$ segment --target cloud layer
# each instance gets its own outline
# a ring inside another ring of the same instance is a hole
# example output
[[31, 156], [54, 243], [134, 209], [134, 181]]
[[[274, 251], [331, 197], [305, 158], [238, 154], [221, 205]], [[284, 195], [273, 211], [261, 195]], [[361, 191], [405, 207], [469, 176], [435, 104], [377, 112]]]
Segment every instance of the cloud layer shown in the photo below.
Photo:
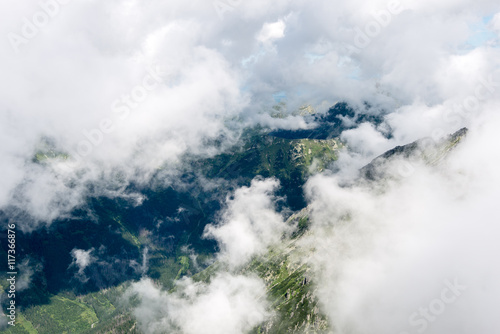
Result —
[[[299, 117], [276, 121], [264, 113], [283, 96], [290, 111], [309, 103], [321, 112], [338, 100], [347, 100], [358, 106], [365, 102], [386, 115], [380, 127], [364, 124], [341, 135], [348, 148], [337, 163], [340, 174], [312, 177], [306, 188], [312, 210], [313, 231], [303, 246], [321, 249], [310, 258], [323, 309], [339, 333], [435, 333], [498, 332], [496, 321], [499, 269], [494, 258], [498, 251], [497, 203], [500, 193], [498, 139], [500, 97], [499, 39], [500, 5], [494, 0], [400, 1], [395, 2], [358, 0], [341, 2], [292, 0], [262, 1], [155, 1], [121, 0], [108, 2], [48, 0], [0, 3], [0, 69], [4, 79], [0, 86], [0, 208], [13, 217], [26, 213], [18, 227], [27, 231], [68, 214], [89, 195], [120, 196], [140, 205], [142, 196], [125, 191], [129, 183], [146, 184], [159, 172], [167, 184], [179, 169], [186, 154], [209, 156], [233, 143], [243, 127], [260, 123], [274, 127], [298, 128], [307, 126]], [[191, 333], [243, 333], [266, 318], [263, 284], [258, 279], [222, 273], [209, 284], [189, 282], [179, 283], [182, 294], [166, 295], [145, 278], [132, 288], [144, 298], [136, 316], [144, 328], [151, 332], [164, 328]], [[260, 180], [236, 192], [219, 227], [208, 227], [207, 234], [221, 243], [221, 258], [233, 267], [262, 252], [285, 232], [281, 216], [274, 212], [272, 192], [277, 182]], [[375, 189], [362, 185], [343, 187], [345, 179], [355, 179], [357, 169], [389, 148], [426, 137], [436, 140], [464, 126], [470, 127], [470, 136], [446, 163], [433, 169], [416, 164], [413, 173]], [[445, 303], [441, 293], [457, 280], [466, 287], [453, 303]], [[83, 271], [91, 253], [74, 250], [75, 264]], [[427, 316], [422, 313], [441, 307], [440, 300], [446, 308]], [[196, 314], [198, 321], [192, 323], [189, 314]], [[38, 162], [32, 162], [36, 153], [42, 154]]]
[[[498, 59], [497, 3], [487, 0], [471, 4], [465, 0], [436, 3], [425, 1], [362, 1], [335, 3], [324, 1], [310, 3], [299, 0], [281, 0], [270, 6], [267, 2], [177, 1], [165, 3], [120, 0], [111, 2], [46, 0], [24, 4], [5, 3], [1, 5], [1, 46], [0, 67], [6, 80], [0, 88], [1, 168], [0, 206], [25, 210], [39, 220], [51, 221], [82, 203], [92, 183], [102, 183], [101, 194], [120, 197], [128, 182], [147, 182], [159, 166], [167, 165], [170, 175], [185, 153], [210, 154], [215, 148], [206, 146], [210, 139], [222, 140], [223, 146], [232, 141], [245, 121], [269, 123], [270, 119], [260, 114], [274, 103], [273, 94], [285, 95], [291, 111], [303, 104], [311, 104], [321, 111], [340, 98], [360, 103], [364, 100], [382, 108], [401, 108], [388, 122], [395, 128], [396, 141], [404, 141], [428, 134], [434, 124], [444, 128], [442, 115], [473, 93], [476, 86], [497, 68], [493, 59]], [[71, 154], [71, 160], [48, 159], [42, 167], [30, 162], [44, 137], [50, 144], [44, 148]], [[306, 126], [297, 119], [286, 127]], [[464, 123], [462, 116], [454, 121]], [[488, 101], [482, 99], [479, 108]]]
[[248, 262], [252, 257], [266, 252], [268, 247], [279, 242], [286, 232], [290, 232], [290, 227], [284, 221], [282, 216], [275, 212], [275, 207], [276, 198], [272, 195], [280, 183], [274, 179], [259, 180], [255, 178], [252, 182], [250, 187], [243, 187], [236, 190], [232, 199], [228, 199], [227, 207], [223, 215], [222, 220], [217, 226], [211, 225], [206, 225], [204, 237], [216, 239], [220, 247], [219, 260], [236, 268]]
[[496, 236], [499, 230], [496, 201], [500, 197], [499, 188], [500, 180], [495, 170], [500, 158], [492, 146], [498, 139], [499, 118], [493, 111], [481, 126], [473, 129], [467, 139], [450, 155], [449, 159], [436, 167], [414, 164], [413, 174], [390, 181], [382, 181], [383, 185], [366, 184], [347, 188], [339, 186], [339, 178], [321, 175], [312, 178], [307, 185], [307, 192], [311, 202], [313, 227], [311, 235], [303, 241], [305, 247], [316, 249], [309, 261], [317, 271], [315, 277], [323, 307], [337, 333], [468, 333], [472, 328], [480, 332], [493, 332], [498, 330], [492, 310], [498, 308], [499, 289], [496, 283], [500, 277], [500, 271], [492, 256], [499, 251]]

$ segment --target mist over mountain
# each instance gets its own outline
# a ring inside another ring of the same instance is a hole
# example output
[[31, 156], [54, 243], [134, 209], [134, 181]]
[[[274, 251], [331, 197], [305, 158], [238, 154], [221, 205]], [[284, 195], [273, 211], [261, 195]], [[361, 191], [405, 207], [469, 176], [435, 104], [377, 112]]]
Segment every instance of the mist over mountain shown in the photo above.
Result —
[[1, 303], [0, 331], [7, 333], [152, 333], [220, 334], [251, 333], [415, 334], [497, 333], [500, 269], [495, 258], [498, 253], [499, 150], [500, 106], [500, 5], [493, 0], [467, 1], [304, 1], [300, 0], [254, 1], [163, 1], [116, 0], [112, 2], [46, 0], [0, 3], [0, 71], [0, 177]]

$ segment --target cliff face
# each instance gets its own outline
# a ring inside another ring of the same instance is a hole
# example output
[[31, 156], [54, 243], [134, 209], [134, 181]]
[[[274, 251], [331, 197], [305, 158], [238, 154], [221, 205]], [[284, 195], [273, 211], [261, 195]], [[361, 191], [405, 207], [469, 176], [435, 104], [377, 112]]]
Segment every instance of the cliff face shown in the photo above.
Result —
[[450, 151], [454, 149], [467, 134], [468, 130], [467, 128], [462, 128], [454, 133], [438, 141], [437, 142], [430, 138], [424, 138], [403, 146], [398, 146], [382, 154], [360, 170], [360, 177], [370, 180], [377, 180], [386, 177], [390, 177], [386, 169], [388, 161], [395, 159], [421, 160], [430, 165], [436, 165], [445, 158]]

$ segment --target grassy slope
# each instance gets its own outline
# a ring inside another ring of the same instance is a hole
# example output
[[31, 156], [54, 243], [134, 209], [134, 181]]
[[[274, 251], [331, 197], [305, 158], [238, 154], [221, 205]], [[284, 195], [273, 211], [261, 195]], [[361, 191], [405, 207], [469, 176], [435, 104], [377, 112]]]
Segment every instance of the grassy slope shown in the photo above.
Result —
[[50, 304], [46, 305], [33, 307], [23, 311], [18, 318], [17, 326], [6, 331], [6, 333], [38, 333], [42, 334], [65, 333], [78, 333], [90, 328], [92, 324], [99, 321], [93, 309], [87, 305], [76, 300], [69, 299], [61, 296], [53, 296], [51, 300]]
[[121, 297], [127, 285], [120, 285], [120, 286], [81, 296], [76, 296], [66, 293], [62, 293], [56, 296], [51, 297], [50, 304], [34, 306], [19, 312], [15, 327], [10, 327], [4, 332], [9, 334], [26, 333], [32, 334], [75, 333], [83, 333], [87, 334], [94, 333], [140, 333], [136, 328], [136, 322], [125, 307], [121, 301]]

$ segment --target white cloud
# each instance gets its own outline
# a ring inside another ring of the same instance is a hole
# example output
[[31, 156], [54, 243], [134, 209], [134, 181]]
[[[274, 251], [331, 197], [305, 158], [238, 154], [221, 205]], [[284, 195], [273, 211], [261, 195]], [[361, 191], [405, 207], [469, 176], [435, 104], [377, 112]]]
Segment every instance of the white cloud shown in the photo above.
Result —
[[[492, 255], [500, 251], [496, 238], [500, 227], [496, 218], [496, 199], [500, 198], [500, 179], [496, 170], [500, 157], [494, 146], [498, 139], [499, 118], [493, 110], [487, 110], [487, 118], [479, 125], [472, 127], [468, 137], [450, 156], [448, 161], [434, 168], [414, 163], [415, 173], [396, 182], [348, 187], [340, 187], [336, 178], [322, 175], [313, 177], [308, 183], [307, 192], [311, 201], [313, 227], [312, 234], [303, 241], [303, 247], [316, 249], [309, 260], [315, 269], [315, 280], [322, 306], [337, 332], [364, 333], [414, 333], [425, 327], [426, 333], [467, 333], [472, 328], [479, 332], [496, 332], [498, 327], [492, 310], [497, 309], [500, 292], [495, 282], [500, 278], [500, 269], [492, 263]], [[442, 290], [446, 288], [446, 280], [453, 282], [457, 280], [460, 287], [460, 297], [445, 306], [445, 312], [438, 311]], [[426, 320], [426, 312], [431, 316]]]
[[265, 298], [265, 287], [260, 279], [243, 276], [235, 276], [227, 274], [222, 274], [212, 278], [209, 284], [200, 282], [196, 283], [188, 279], [179, 282], [175, 293], [169, 294], [162, 292], [150, 279], [144, 279], [132, 285], [131, 289], [127, 292], [128, 296], [138, 295], [140, 299], [140, 305], [133, 311], [141, 327], [145, 333], [162, 333], [170, 331], [192, 334], [208, 333], [213, 334], [243, 334], [264, 321], [269, 316], [267, 302]]
[[29, 263], [33, 261], [29, 258], [25, 258], [19, 265], [18, 269], [21, 274], [19, 278], [17, 279], [16, 284], [16, 290], [18, 291], [22, 291], [27, 289], [30, 288], [35, 270], [39, 268], [41, 266], [40, 264], [30, 265], [31, 264]]
[[92, 248], [86, 251], [84, 250], [75, 248], [70, 252], [73, 258], [73, 262], [71, 263], [70, 267], [78, 267], [78, 272], [74, 276], [83, 282], [89, 281], [85, 273], [86, 268], [98, 259], [92, 255], [94, 248]]
[[238, 188], [231, 199], [227, 199], [227, 206], [222, 215], [222, 223], [218, 226], [208, 225], [204, 235], [216, 239], [221, 249], [218, 255], [222, 267], [213, 275], [208, 283], [196, 282], [189, 278], [176, 281], [176, 289], [169, 293], [163, 291], [147, 277], [133, 284], [126, 292], [125, 299], [137, 295], [141, 303], [134, 308], [134, 315], [145, 333], [158, 333], [170, 331], [192, 334], [206, 333], [215, 334], [226, 334], [245, 333], [262, 323], [271, 316], [264, 281], [258, 277], [232, 273], [250, 260], [252, 256], [263, 254], [272, 244], [276, 244], [284, 233], [289, 230], [281, 215], [275, 212], [274, 206], [276, 199], [273, 194], [279, 184], [275, 179], [254, 179], [249, 187]]
[[272, 195], [280, 183], [274, 179], [267, 179], [263, 180], [255, 179], [250, 186], [237, 189], [234, 194], [234, 199], [227, 199], [227, 207], [222, 217], [222, 222], [216, 226], [207, 224], [204, 235], [217, 240], [221, 249], [219, 258], [233, 267], [237, 267], [243, 265], [253, 256], [265, 253], [269, 246], [277, 243], [290, 228], [284, 221], [282, 216], [274, 211], [276, 198]]
[[491, 25], [496, 32], [497, 30], [497, 33], [500, 33], [500, 13], [496, 13], [492, 19], [491, 24]]
[[366, 155], [374, 156], [382, 153], [393, 147], [393, 144], [387, 139], [369, 123], [363, 123], [356, 128], [351, 130], [347, 130], [342, 133], [341, 138], [348, 145], [350, 149], [356, 152], [361, 152]]
[[285, 36], [284, 32], [285, 32], [286, 25], [284, 21], [280, 20], [279, 21], [271, 23], [265, 23], [262, 28], [257, 37], [257, 40], [262, 43], [268, 43], [273, 42], [273, 41], [284, 37]]
[[[245, 97], [240, 93], [238, 74], [218, 51], [202, 45], [199, 41], [202, 25], [190, 19], [161, 20], [155, 24], [150, 23], [148, 9], [135, 1], [118, 1], [114, 5], [91, 2], [70, 4], [61, 8], [59, 14], [35, 37], [16, 54], [7, 44], [1, 60], [5, 75], [13, 78], [1, 88], [2, 132], [2, 174], [10, 176], [2, 181], [1, 206], [12, 204], [29, 212], [36, 218], [49, 221], [83, 203], [89, 183], [109, 182], [109, 173], [118, 170], [125, 176], [125, 181], [146, 182], [159, 166], [165, 163], [176, 164], [185, 152], [207, 154], [204, 144], [206, 138], [216, 138], [225, 133], [227, 138], [233, 137], [224, 126], [227, 119], [236, 115], [246, 104]], [[55, 150], [67, 151], [73, 157], [84, 156], [79, 161], [51, 162], [42, 167], [30, 162], [42, 135], [55, 140]], [[20, 20], [1, 29], [21, 30], [23, 10], [15, 10], [3, 4], [2, 13], [16, 17]], [[141, 92], [145, 83], [156, 87], [143, 98]], [[112, 130], [103, 133], [102, 121], [112, 124]], [[11, 202], [12, 194], [19, 191], [21, 202]], [[27, 11], [27, 15], [39, 9], [32, 8]]]

